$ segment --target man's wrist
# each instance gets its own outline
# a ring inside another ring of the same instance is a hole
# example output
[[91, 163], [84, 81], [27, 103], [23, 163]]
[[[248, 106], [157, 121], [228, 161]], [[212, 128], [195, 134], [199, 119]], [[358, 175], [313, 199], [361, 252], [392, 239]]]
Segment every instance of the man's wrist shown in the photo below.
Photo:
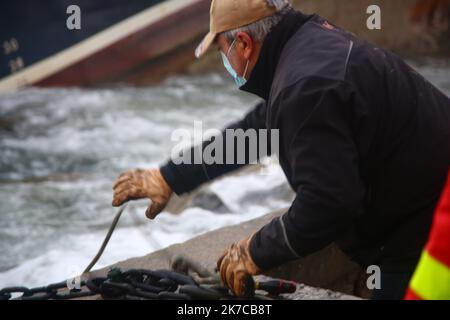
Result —
[[168, 183], [165, 177], [162, 175], [161, 170], [162, 169], [158, 169], [158, 178], [160, 181], [160, 183], [162, 188], [166, 194], [171, 195], [173, 194], [173, 190], [171, 186]]
[[250, 267], [248, 271], [251, 271], [252, 276], [253, 275], [257, 275], [262, 273], [263, 272], [262, 268], [261, 268], [256, 264], [255, 260], [251, 251], [251, 244], [254, 237], [256, 233], [255, 233], [246, 240], [246, 251], [248, 256]]
[[161, 176], [164, 180], [167, 185], [171, 190], [173, 192], [180, 194], [179, 190], [177, 188], [177, 179], [175, 175], [175, 170], [172, 166], [171, 162], [168, 162], [168, 163], [160, 167], [159, 170]]

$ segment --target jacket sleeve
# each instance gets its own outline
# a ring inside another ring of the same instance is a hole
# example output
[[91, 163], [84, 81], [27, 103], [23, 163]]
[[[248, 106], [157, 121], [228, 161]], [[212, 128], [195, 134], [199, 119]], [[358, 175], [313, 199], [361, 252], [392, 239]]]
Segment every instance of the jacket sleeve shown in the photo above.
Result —
[[[261, 102], [241, 120], [230, 125], [222, 131], [221, 137], [223, 142], [223, 148], [222, 155], [223, 159], [222, 163], [206, 164], [203, 158], [200, 164], [195, 164], [194, 157], [195, 152], [202, 152], [215, 141], [216, 137], [204, 142], [201, 146], [195, 146], [183, 152], [189, 152], [191, 159], [190, 163], [175, 164], [173, 160], [169, 160], [166, 164], [161, 167], [161, 173], [176, 194], [180, 195], [192, 191], [204, 183], [241, 168], [259, 159], [251, 159], [249, 150], [250, 146], [247, 140], [245, 144], [245, 162], [238, 162], [237, 143], [234, 143], [234, 159], [233, 164], [227, 164], [227, 148], [227, 139], [226, 130], [236, 130], [241, 129], [245, 131], [252, 129], [258, 130], [262, 129], [266, 129], [266, 106], [265, 102]], [[270, 155], [270, 141], [267, 141], [268, 145], [268, 152]]]
[[351, 93], [344, 82], [317, 78], [308, 78], [287, 89], [277, 98], [274, 117], [275, 125], [280, 128], [281, 150], [285, 153], [291, 175], [290, 179], [296, 193], [296, 197], [288, 212], [265, 226], [253, 237], [250, 247], [251, 254], [256, 264], [265, 271], [284, 263], [313, 253], [329, 245], [350, 226], [350, 222], [361, 212], [365, 192], [363, 183], [359, 174], [359, 162], [357, 149], [352, 135], [351, 118]]

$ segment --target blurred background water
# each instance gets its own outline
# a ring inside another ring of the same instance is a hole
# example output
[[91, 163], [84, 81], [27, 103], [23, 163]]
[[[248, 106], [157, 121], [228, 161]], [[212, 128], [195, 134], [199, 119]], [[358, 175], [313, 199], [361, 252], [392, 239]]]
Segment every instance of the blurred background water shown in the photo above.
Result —
[[[228, 77], [216, 74], [170, 78], [160, 85], [146, 88], [119, 87], [99, 89], [30, 89], [0, 96], [0, 287], [12, 285], [36, 286], [62, 280], [80, 273], [96, 252], [115, 213], [111, 206], [113, 182], [121, 172], [136, 168], [150, 168], [160, 165], [168, 158], [175, 143], [170, 141], [173, 130], [180, 128], [192, 130], [194, 121], [204, 120], [204, 128], [221, 128], [244, 115], [258, 101], [255, 97], [238, 91]], [[248, 173], [241, 177], [232, 176], [213, 183], [210, 189], [228, 206], [228, 212], [218, 214], [200, 207], [190, 207], [178, 216], [163, 214], [154, 223], [143, 219], [148, 201], [134, 203], [128, 208], [138, 220], [126, 213], [97, 267], [101, 267], [132, 257], [144, 255], [171, 244], [181, 242], [208, 231], [256, 217], [275, 209], [289, 206], [289, 202], [281, 194], [271, 193], [277, 186], [286, 187], [286, 181], [279, 167], [273, 164], [269, 167], [270, 174]], [[421, 73], [450, 96], [450, 60], [423, 60], [413, 64]], [[273, 195], [260, 201], [260, 194]]]
[[[70, 273], [79, 274], [96, 252], [116, 211], [111, 207], [113, 182], [121, 172], [136, 168], [151, 168], [166, 162], [175, 143], [170, 140], [173, 130], [181, 128], [193, 131], [194, 121], [202, 120], [204, 128], [221, 128], [244, 115], [258, 101], [254, 97], [238, 92], [229, 79], [217, 74], [203, 76], [171, 78], [159, 86], [144, 88], [114, 88], [90, 90], [72, 89], [29, 89], [0, 97], [0, 287], [17, 284], [30, 286], [39, 285], [67, 278]], [[223, 201], [236, 203], [228, 207], [230, 212], [219, 215], [197, 207], [188, 208], [179, 216], [162, 215], [156, 222], [150, 222], [144, 218], [148, 201], [135, 202], [128, 208], [140, 221], [133, 220], [131, 214], [125, 214], [104, 256], [97, 266], [105, 266], [130, 257], [141, 256], [171, 244], [181, 242], [199, 234], [261, 215], [270, 209], [289, 204], [274, 202], [271, 207], [250, 203], [248, 208], [239, 205], [239, 197], [244, 197], [246, 192], [285, 183], [281, 171], [275, 170], [275, 176], [245, 175], [237, 184], [232, 177], [210, 187]]]

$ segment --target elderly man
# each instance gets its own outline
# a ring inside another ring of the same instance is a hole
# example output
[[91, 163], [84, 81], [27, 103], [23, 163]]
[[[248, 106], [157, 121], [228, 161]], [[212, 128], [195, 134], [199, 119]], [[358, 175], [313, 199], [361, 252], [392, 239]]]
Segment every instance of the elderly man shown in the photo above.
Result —
[[[233, 245], [217, 262], [223, 282], [237, 295], [244, 295], [246, 276], [259, 274], [283, 263], [314, 253], [333, 242], [338, 244], [349, 256], [363, 266], [378, 265], [382, 271], [382, 289], [375, 292], [374, 298], [401, 299], [426, 241], [435, 207], [443, 188], [450, 163], [450, 99], [392, 53], [361, 40], [316, 15], [306, 15], [293, 9], [287, 2], [280, 0], [212, 0], [210, 31], [196, 51], [197, 58], [203, 56], [212, 45], [216, 45], [226, 67], [240, 89], [260, 96], [264, 100], [241, 121], [231, 125], [228, 129], [278, 129], [280, 134], [279, 161], [297, 197], [289, 210], [256, 233]], [[146, 215], [153, 219], [163, 210], [172, 193], [182, 194], [193, 190], [202, 184], [242, 166], [237, 164], [177, 164], [170, 160], [162, 169], [130, 171], [122, 175], [115, 185], [114, 206], [119, 206], [130, 200], [150, 198], [153, 202]]]

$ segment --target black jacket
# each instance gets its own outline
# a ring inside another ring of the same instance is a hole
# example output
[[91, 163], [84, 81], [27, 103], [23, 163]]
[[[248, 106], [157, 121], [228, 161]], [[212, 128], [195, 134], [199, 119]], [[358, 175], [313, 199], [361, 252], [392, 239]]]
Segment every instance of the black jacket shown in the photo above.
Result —
[[[265, 39], [258, 61], [247, 84], [240, 89], [259, 95], [264, 101], [243, 119], [229, 128], [280, 129], [280, 164], [297, 196], [288, 212], [280, 218], [274, 220], [257, 233], [251, 244], [251, 253], [257, 265], [266, 269], [319, 250], [332, 242], [338, 243], [345, 252], [364, 265], [379, 264], [387, 272], [410, 272], [414, 267], [427, 238], [434, 210], [445, 182], [450, 163], [450, 99], [437, 89], [394, 54], [359, 39], [315, 15], [309, 16], [293, 11], [276, 26]], [[163, 175], [177, 194], [187, 193], [205, 182], [241, 167], [240, 165], [176, 165], [170, 162], [161, 168]], [[204, 142], [203, 148], [212, 142]]]

